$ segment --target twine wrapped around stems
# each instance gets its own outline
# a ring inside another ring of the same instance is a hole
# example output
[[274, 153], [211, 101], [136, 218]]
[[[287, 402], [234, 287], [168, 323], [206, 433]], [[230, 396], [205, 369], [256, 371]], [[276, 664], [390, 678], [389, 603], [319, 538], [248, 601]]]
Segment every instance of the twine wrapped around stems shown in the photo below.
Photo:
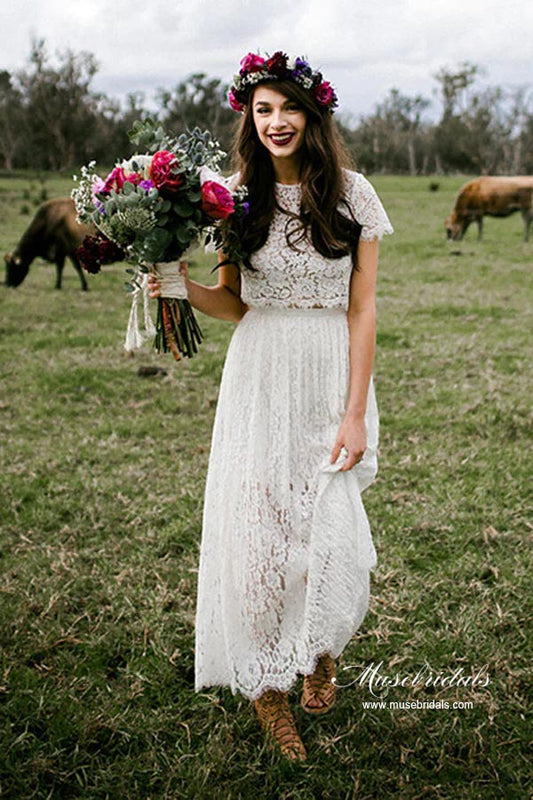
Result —
[[161, 286], [161, 295], [158, 301], [158, 312], [156, 328], [155, 345], [158, 353], [165, 352], [171, 352], [176, 360], [180, 360], [183, 354], [190, 358], [198, 351], [198, 346], [202, 340], [203, 336], [187, 297], [185, 278], [179, 271], [181, 261], [173, 262], [159, 262], [150, 269], [158, 279]]
[[130, 350], [141, 346], [145, 338], [139, 329], [138, 310], [139, 296], [143, 293], [144, 309], [144, 319], [146, 335], [155, 335], [155, 346], [158, 353], [171, 352], [175, 360], [180, 360], [183, 354], [191, 358], [198, 350], [198, 344], [203, 340], [203, 335], [194, 315], [192, 308], [187, 298], [187, 290], [185, 284], [185, 277], [179, 271], [181, 260], [172, 262], [159, 262], [150, 266], [150, 272], [157, 277], [161, 286], [161, 295], [158, 299], [157, 321], [155, 328], [148, 312], [149, 291], [148, 286], [148, 274], [143, 275], [140, 287], [136, 287], [133, 294], [132, 307], [126, 336], [125, 349]]

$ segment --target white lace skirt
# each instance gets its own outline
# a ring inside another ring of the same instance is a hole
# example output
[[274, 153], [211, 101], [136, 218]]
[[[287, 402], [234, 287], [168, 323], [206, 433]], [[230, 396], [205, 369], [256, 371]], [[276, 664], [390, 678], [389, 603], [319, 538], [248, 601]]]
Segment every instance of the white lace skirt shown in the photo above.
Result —
[[377, 472], [378, 416], [372, 380], [369, 388], [366, 419], [368, 446], [362, 462], [347, 472], [338, 471], [346, 459], [343, 452], [335, 464], [330, 464], [331, 451], [347, 404], [349, 373], [349, 333], [346, 312], [340, 309], [280, 309], [251, 307], [235, 329], [224, 366], [214, 426], [205, 493], [196, 618], [195, 692], [212, 685], [226, 686], [252, 700], [269, 688], [288, 691], [299, 675], [312, 673], [318, 656], [326, 651], [337, 658], [362, 622], [368, 607], [370, 569], [376, 565], [376, 555], [361, 495]]

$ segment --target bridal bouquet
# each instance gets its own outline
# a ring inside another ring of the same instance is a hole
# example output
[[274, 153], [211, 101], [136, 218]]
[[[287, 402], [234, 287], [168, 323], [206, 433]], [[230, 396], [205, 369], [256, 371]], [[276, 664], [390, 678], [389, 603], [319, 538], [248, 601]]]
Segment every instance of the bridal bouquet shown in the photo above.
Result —
[[[132, 276], [126, 286], [134, 294], [125, 345], [128, 351], [141, 345], [143, 340], [138, 323], [138, 300], [143, 294], [145, 326], [148, 333], [154, 333], [157, 352], [171, 352], [177, 361], [184, 354], [190, 357], [197, 352], [202, 335], [188, 300], [183, 277], [179, 272], [179, 261], [198, 245], [202, 236], [217, 249], [224, 248], [229, 260], [240, 261], [243, 257], [231, 221], [248, 213], [245, 186], [231, 191], [216, 170], [225, 154], [211, 135], [196, 128], [175, 138], [169, 137], [161, 126], [151, 120], [135, 123], [129, 135], [134, 146], [143, 152], [121, 162], [103, 179], [95, 172], [95, 161], [82, 168], [77, 187], [72, 192], [79, 222], [96, 226], [97, 236], [87, 236], [77, 252], [82, 266], [90, 272], [97, 273], [103, 264], [125, 259], [135, 266], [127, 270]], [[151, 270], [160, 279], [162, 296], [158, 301], [157, 323], [154, 328], [148, 309], [148, 274]]]

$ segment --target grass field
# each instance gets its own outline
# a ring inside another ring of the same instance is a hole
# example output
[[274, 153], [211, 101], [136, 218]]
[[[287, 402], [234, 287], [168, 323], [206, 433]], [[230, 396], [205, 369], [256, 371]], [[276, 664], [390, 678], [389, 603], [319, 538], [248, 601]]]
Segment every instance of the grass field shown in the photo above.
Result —
[[[530, 432], [530, 279], [533, 244], [523, 243], [521, 218], [486, 221], [483, 243], [470, 230], [464, 242], [448, 246], [442, 222], [451, 209], [461, 178], [441, 178], [439, 191], [429, 192], [429, 179], [378, 176], [373, 179], [397, 232], [382, 243], [378, 300], [378, 344], [374, 376], [381, 415], [380, 474], [364, 497], [378, 554], [369, 613], [339, 663], [353, 677], [372, 663], [387, 675], [414, 676], [423, 665], [448, 676], [461, 666], [467, 676], [486, 666], [491, 683], [485, 687], [399, 686], [391, 689], [385, 701], [450, 703], [450, 708], [363, 708], [373, 698], [366, 685], [339, 689], [336, 707], [326, 718], [309, 719], [291, 698], [309, 756], [304, 765], [292, 766], [267, 750], [249, 701], [222, 688], [194, 694], [194, 617], [203, 492], [220, 375], [233, 325], [198, 315], [206, 337], [200, 356], [177, 364], [146, 350], [129, 359], [121, 348], [129, 309], [121, 264], [90, 278], [90, 291], [82, 294], [76, 273], [66, 266], [62, 292], [54, 291], [54, 268], [37, 262], [17, 291], [1, 288], [1, 555], [0, 796], [7, 798], [87, 798], [117, 800], [292, 798], [299, 800], [418, 798], [461, 800], [530, 797], [526, 698], [532, 660], [526, 637], [531, 618], [529, 479], [527, 454]], [[41, 197], [67, 194], [71, 184], [67, 177], [0, 176], [0, 248], [13, 248]], [[192, 277], [209, 283], [211, 258], [199, 255]], [[139, 365], [163, 365], [166, 376], [139, 378]], [[467, 700], [473, 707], [454, 709], [451, 704]]]

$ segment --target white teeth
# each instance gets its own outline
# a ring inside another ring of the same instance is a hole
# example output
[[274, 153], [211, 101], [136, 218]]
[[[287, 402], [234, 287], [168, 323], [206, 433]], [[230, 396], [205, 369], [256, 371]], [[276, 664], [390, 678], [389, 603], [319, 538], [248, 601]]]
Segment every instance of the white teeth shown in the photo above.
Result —
[[276, 143], [283, 143], [290, 140], [291, 139], [293, 134], [284, 134], [280, 135], [271, 135], [271, 139]]

